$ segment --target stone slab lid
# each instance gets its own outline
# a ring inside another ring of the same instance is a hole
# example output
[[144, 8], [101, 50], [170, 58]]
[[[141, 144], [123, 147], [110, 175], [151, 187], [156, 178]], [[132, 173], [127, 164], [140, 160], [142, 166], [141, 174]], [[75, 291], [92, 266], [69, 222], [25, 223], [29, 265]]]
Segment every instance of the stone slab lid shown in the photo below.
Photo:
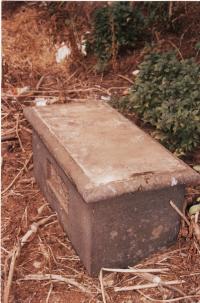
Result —
[[94, 102], [92, 103], [73, 103], [62, 105], [54, 105], [41, 107], [25, 108], [24, 114], [32, 126], [66, 174], [74, 184], [86, 202], [93, 202], [121, 195], [130, 192], [151, 190], [170, 186], [174, 186], [178, 184], [200, 183], [200, 175], [194, 171], [186, 164], [174, 156], [166, 149], [147, 134], [108, 105], [102, 102]]

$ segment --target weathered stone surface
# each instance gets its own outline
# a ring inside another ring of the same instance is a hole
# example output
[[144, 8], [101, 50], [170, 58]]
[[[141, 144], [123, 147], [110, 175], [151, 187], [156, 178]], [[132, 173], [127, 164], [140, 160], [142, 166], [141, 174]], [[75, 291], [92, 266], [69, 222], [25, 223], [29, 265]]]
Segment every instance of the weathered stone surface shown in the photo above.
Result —
[[90, 274], [97, 274], [102, 266], [128, 266], [160, 248], [173, 242], [176, 238], [179, 226], [179, 217], [169, 204], [169, 200], [173, 200], [180, 208], [183, 201], [185, 184], [200, 182], [199, 175], [133, 124], [106, 104], [101, 103], [58, 105], [25, 109], [25, 115], [33, 127], [34, 131], [33, 139], [34, 167], [37, 182], [47, 199], [58, 213], [59, 217], [75, 248]]

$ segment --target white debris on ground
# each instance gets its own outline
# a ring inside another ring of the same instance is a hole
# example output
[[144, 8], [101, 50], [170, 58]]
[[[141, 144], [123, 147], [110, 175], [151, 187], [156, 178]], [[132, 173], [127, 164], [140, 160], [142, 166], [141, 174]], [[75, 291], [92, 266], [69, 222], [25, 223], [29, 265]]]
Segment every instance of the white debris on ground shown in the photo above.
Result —
[[85, 33], [81, 38], [81, 42], [78, 46], [79, 50], [81, 51], [82, 55], [86, 56], [87, 54], [86, 47], [87, 49], [87, 37], [90, 33], [90, 31], [86, 31]]
[[82, 39], [81, 42], [81, 44], [78, 44], [78, 49], [81, 51], [82, 55], [86, 56], [87, 54], [86, 50], [86, 46], [87, 40], [86, 39]]
[[139, 74], [139, 70], [136, 70], [132, 72], [132, 75], [137, 76]]
[[38, 261], [34, 261], [33, 264], [33, 266], [37, 269], [41, 268], [42, 263]]
[[101, 100], [108, 102], [112, 99], [111, 98], [110, 96], [101, 96]]
[[61, 63], [63, 62], [65, 58], [69, 58], [69, 57], [71, 53], [71, 49], [63, 42], [62, 41], [61, 47], [59, 47], [56, 53], [56, 61], [57, 63]]
[[[72, 49], [64, 42], [62, 42], [60, 46], [60, 47], [56, 45], [57, 52], [56, 53], [56, 62], [58, 63], [62, 63], [64, 60], [69, 58], [72, 52]], [[78, 49], [84, 57], [85, 56], [87, 55], [86, 47], [87, 49], [87, 40], [86, 36], [91, 32], [87, 31], [81, 38], [81, 41], [78, 43], [77, 44]]]
[[177, 185], [178, 182], [175, 177], [172, 177], [171, 180], [171, 186], [173, 186]]
[[25, 94], [30, 91], [30, 87], [28, 86], [24, 86], [26, 87], [18, 88], [17, 89], [17, 94], [18, 96], [21, 95]]
[[41, 98], [42, 97], [38, 98], [35, 98], [34, 102], [36, 106], [44, 106], [56, 103], [59, 99], [58, 97], [53, 97], [53, 98], [51, 97], [47, 99], [45, 98]]
[[34, 101], [36, 106], [46, 106], [47, 104], [47, 99], [43, 98], [36, 98]]

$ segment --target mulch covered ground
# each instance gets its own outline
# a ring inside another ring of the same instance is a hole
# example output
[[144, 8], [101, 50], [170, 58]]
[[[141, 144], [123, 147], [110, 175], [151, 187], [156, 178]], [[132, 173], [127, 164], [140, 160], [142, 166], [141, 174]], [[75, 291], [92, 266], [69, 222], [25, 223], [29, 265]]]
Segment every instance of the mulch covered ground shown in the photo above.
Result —
[[[98, 279], [89, 277], [57, 219], [56, 215], [48, 205], [35, 182], [33, 170], [31, 139], [31, 129], [23, 114], [23, 107], [28, 106], [35, 106], [35, 98], [44, 98], [48, 103], [87, 102], [87, 100], [99, 100], [107, 98], [114, 94], [125, 94], [130, 86], [131, 73], [142, 59], [143, 50], [137, 50], [130, 56], [123, 58], [115, 74], [111, 71], [104, 75], [95, 73], [93, 58], [72, 58], [62, 64], [57, 64], [55, 60], [55, 40], [52, 35], [54, 18], [44, 18], [44, 9], [38, 5], [30, 3], [29, 5], [21, 5], [12, 9], [5, 8], [3, 12], [3, 78], [2, 101], [2, 244], [2, 284], [3, 288], [2, 297], [3, 302], [31, 302], [35, 303], [60, 302], [119, 302], [129, 303], [146, 302], [200, 302], [200, 248], [197, 235], [199, 222], [194, 223], [187, 214], [187, 206], [183, 212], [183, 216], [179, 239], [174, 246], [158, 253], [138, 264], [127, 272], [103, 272], [103, 276]], [[189, 41], [186, 30], [178, 50], [184, 55], [188, 56], [189, 45], [194, 44], [194, 34]], [[188, 187], [185, 203], [191, 205], [200, 195], [200, 187]], [[191, 166], [200, 164], [200, 153], [197, 151], [185, 160]], [[170, 35], [167, 39], [177, 44], [178, 38]], [[166, 45], [164, 40], [161, 45]]]

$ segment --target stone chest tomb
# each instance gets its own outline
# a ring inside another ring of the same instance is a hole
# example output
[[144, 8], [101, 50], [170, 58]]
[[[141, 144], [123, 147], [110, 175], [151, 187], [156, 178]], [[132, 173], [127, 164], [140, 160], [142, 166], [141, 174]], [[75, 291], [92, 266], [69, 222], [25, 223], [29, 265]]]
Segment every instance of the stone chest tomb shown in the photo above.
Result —
[[132, 265], [153, 252], [171, 244], [175, 241], [179, 230], [179, 216], [170, 205], [169, 201], [172, 200], [181, 209], [183, 201], [185, 184], [199, 182], [199, 175], [132, 123], [105, 103], [76, 103], [29, 108], [24, 109], [25, 116], [33, 127], [33, 149], [35, 178], [41, 190], [57, 214], [62, 225], [80, 258], [91, 275], [97, 275], [102, 267], [125, 267]]

